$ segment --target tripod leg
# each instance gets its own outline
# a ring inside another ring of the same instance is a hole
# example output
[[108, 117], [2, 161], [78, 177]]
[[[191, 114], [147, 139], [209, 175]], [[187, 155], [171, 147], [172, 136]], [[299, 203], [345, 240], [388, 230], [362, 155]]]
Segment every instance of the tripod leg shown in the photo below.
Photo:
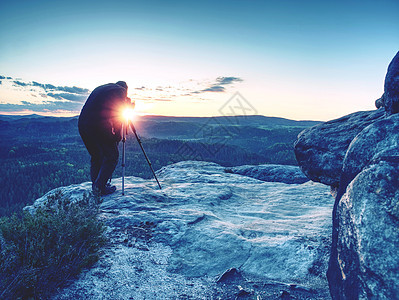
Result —
[[134, 132], [136, 139], [137, 140], [142, 151], [152, 172], [153, 175], [160, 189], [162, 189], [162, 188], [154, 171], [151, 163], [143, 147], [141, 140], [138, 135], [135, 128], [133, 123], [131, 122], [130, 121], [130, 125], [131, 127], [133, 132]]
[[122, 123], [122, 136], [123, 134], [122, 141], [123, 144], [122, 149], [122, 195], [124, 195], [124, 186], [125, 168], [125, 144], [126, 140], [125, 129]]

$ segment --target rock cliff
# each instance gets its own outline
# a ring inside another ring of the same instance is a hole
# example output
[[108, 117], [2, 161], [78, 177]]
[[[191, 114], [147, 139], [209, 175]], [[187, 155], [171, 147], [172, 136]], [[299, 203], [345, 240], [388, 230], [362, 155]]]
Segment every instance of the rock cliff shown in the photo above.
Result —
[[379, 109], [374, 111], [359, 112], [315, 126], [301, 133], [295, 144], [295, 154], [302, 170], [311, 180], [331, 186], [335, 199], [333, 218], [332, 245], [329, 264], [328, 277], [331, 295], [335, 299], [397, 299], [399, 291], [399, 113], [399, 51], [390, 64], [386, 75], [383, 96], [375, 102]]
[[[56, 299], [214, 299], [229, 299], [241, 296], [275, 299], [285, 295], [310, 299], [325, 299], [328, 295], [328, 285], [325, 278], [330, 242], [332, 198], [327, 187], [318, 183], [289, 184], [278, 182], [267, 182], [233, 173], [214, 163], [189, 161], [170, 165], [157, 172], [163, 188], [159, 190], [153, 181], [134, 177], [126, 177], [126, 196], [120, 194], [121, 178], [112, 181], [118, 188], [117, 192], [103, 198], [100, 216], [108, 226], [109, 245], [104, 249], [98, 263], [57, 295]], [[83, 193], [91, 188], [90, 182], [61, 188], [63, 194], [73, 199], [79, 199]], [[273, 175], [273, 181], [295, 180], [293, 168], [280, 166], [280, 179]], [[33, 207], [41, 205], [47, 199], [47, 195], [35, 202]], [[258, 167], [255, 176], [262, 176]]]

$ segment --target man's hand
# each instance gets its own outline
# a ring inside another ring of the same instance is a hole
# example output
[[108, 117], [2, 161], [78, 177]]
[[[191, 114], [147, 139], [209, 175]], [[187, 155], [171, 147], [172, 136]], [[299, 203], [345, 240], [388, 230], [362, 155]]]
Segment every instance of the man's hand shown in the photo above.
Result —
[[112, 129], [113, 140], [118, 143], [121, 141], [122, 137], [122, 125], [121, 123], [115, 124], [114, 122], [114, 127]]

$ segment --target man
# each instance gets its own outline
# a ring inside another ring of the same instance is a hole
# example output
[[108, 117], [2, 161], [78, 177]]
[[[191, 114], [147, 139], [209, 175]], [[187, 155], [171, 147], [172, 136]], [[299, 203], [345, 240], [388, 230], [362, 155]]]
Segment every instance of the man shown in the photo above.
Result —
[[131, 104], [131, 100], [127, 96], [127, 84], [123, 80], [116, 83], [111, 83], [100, 86], [93, 90], [82, 109], [78, 123], [79, 132], [84, 143], [91, 157], [91, 167], [90, 172], [93, 192], [103, 195], [107, 195], [112, 193], [116, 190], [116, 186], [111, 186], [108, 182], [117, 164], [119, 155], [118, 148], [118, 144], [121, 140], [122, 119], [121, 117], [123, 109], [127, 106]]

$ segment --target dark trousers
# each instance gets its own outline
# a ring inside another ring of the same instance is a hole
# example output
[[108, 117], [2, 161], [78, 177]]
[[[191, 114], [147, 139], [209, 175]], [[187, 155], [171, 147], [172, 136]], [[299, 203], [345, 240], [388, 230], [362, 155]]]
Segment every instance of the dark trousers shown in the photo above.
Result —
[[79, 126], [79, 132], [84, 143], [91, 157], [91, 167], [90, 171], [91, 179], [93, 186], [101, 189], [104, 188], [109, 179], [112, 177], [112, 174], [118, 162], [119, 153], [118, 148], [118, 143], [113, 139], [107, 139], [103, 132], [99, 132], [95, 128], [91, 128], [87, 126]]

